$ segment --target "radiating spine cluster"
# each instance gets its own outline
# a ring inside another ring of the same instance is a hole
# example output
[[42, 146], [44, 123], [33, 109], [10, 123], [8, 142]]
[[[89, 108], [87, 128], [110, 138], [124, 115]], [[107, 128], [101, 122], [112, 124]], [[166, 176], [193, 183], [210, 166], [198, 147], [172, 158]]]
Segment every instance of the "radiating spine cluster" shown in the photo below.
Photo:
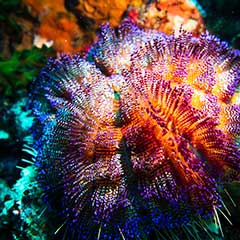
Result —
[[239, 178], [239, 164], [240, 151], [237, 141], [240, 135], [240, 98], [239, 94], [240, 76], [239, 52], [229, 49], [227, 45], [205, 32], [198, 40], [182, 30], [177, 34], [169, 36], [153, 31], [143, 31], [126, 21], [119, 28], [117, 33], [107, 25], [103, 26], [97, 42], [92, 46], [86, 59], [81, 59], [78, 55], [70, 56], [64, 55], [59, 58], [50, 60], [35, 83], [32, 93], [31, 105], [38, 120], [38, 129], [35, 133], [36, 142], [35, 147], [38, 151], [37, 164], [39, 171], [39, 181], [47, 193], [49, 201], [52, 206], [59, 200], [63, 201], [62, 212], [74, 233], [81, 239], [97, 236], [108, 239], [139, 239], [162, 229], [178, 227], [190, 223], [197, 218], [205, 218], [214, 213], [216, 207], [221, 207], [221, 200], [216, 188], [219, 184]]

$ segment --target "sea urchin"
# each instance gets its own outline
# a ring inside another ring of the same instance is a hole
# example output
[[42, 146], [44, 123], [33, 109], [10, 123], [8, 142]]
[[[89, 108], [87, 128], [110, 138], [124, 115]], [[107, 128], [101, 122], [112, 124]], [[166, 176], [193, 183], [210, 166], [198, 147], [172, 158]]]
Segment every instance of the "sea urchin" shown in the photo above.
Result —
[[[142, 239], [163, 229], [170, 229], [190, 224], [200, 218], [206, 218], [214, 214], [216, 208], [221, 207], [221, 199], [217, 190], [218, 185], [239, 177], [240, 99], [240, 53], [231, 49], [223, 42], [206, 32], [197, 38], [182, 30], [170, 36], [154, 31], [143, 31], [125, 20], [116, 32], [108, 25], [102, 26], [97, 43], [93, 45], [85, 59], [77, 55], [66, 55], [50, 60], [35, 82], [31, 97], [31, 106], [37, 119], [34, 133], [35, 143], [34, 147], [37, 151], [36, 164], [38, 171], [38, 179], [48, 197], [50, 206], [60, 212], [69, 231], [74, 232], [74, 239]], [[58, 208], [53, 204], [60, 202]]]

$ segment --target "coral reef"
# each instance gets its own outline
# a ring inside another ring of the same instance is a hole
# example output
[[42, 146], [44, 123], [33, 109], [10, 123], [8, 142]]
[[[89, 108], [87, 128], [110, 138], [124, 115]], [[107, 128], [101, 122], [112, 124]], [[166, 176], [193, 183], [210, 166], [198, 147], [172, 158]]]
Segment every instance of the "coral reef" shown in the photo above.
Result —
[[82, 16], [86, 17], [93, 20], [98, 26], [105, 22], [109, 22], [111, 26], [116, 27], [120, 22], [123, 14], [126, 10], [131, 1], [132, 0], [116, 0], [110, 1], [112, 0], [98, 1], [90, 0], [86, 1], [82, 0], [78, 0], [78, 4], [75, 8], [76, 10], [80, 12]]
[[152, 1], [148, 4], [142, 5], [140, 9], [135, 7], [130, 7], [128, 13], [129, 17], [141, 27], [147, 29], [154, 29], [171, 35], [173, 31], [177, 31], [181, 25], [185, 30], [192, 32], [193, 34], [198, 36], [204, 29], [203, 21], [201, 13], [194, 2], [190, 0], [177, 1], [175, 0], [162, 0], [160, 1]]
[[95, 33], [98, 27], [102, 24], [108, 22], [115, 27], [119, 24], [129, 4], [136, 6], [141, 5], [142, 1], [138, 0], [105, 1], [67, 1], [61, 0], [53, 1], [45, 0], [41, 1], [33, 0], [23, 0], [24, 5], [27, 6], [32, 17], [36, 18], [38, 23], [37, 28], [37, 34], [48, 41], [53, 40], [53, 47], [57, 52], [74, 53], [87, 50], [95, 38]]
[[74, 15], [70, 12], [68, 12], [64, 5], [64, 0], [52, 1], [45, 0], [43, 1], [27, 0], [23, 0], [23, 3], [27, 6], [30, 13], [32, 17], [36, 18], [39, 23], [37, 30], [37, 34], [46, 39], [53, 41], [53, 46], [56, 51], [63, 52], [78, 52], [89, 44], [89, 40], [87, 40], [77, 23], [77, 20]]
[[[47, 203], [55, 210], [56, 219], [62, 218], [62, 224], [56, 227], [55, 235], [61, 238], [64, 234], [68, 234], [69, 239], [123, 239], [164, 238], [166, 229], [172, 238], [187, 239], [180, 235], [186, 232], [188, 239], [207, 235], [201, 239], [214, 238], [215, 233], [208, 228], [207, 222], [214, 218], [222, 233], [217, 211], [225, 212], [225, 208], [219, 193], [224, 189], [224, 183], [239, 179], [240, 157], [239, 141], [240, 133], [240, 98], [239, 89], [240, 73], [240, 53], [231, 49], [223, 42], [206, 32], [197, 38], [181, 29], [177, 34], [168, 36], [156, 31], [141, 30], [127, 20], [118, 29], [117, 34], [108, 24], [102, 27], [98, 40], [91, 48], [85, 60], [78, 55], [66, 55], [50, 60], [33, 85], [30, 104], [37, 119], [34, 128], [34, 147], [37, 153], [34, 159], [38, 174], [38, 181], [43, 189]], [[194, 231], [200, 227], [202, 231]], [[182, 229], [176, 233], [175, 229]]]
[[[202, 18], [198, 9], [195, 5], [192, 0], [177, 1], [173, 0], [169, 1], [151, 1], [133, 0], [111, 1], [63, 1], [65, 0], [51, 1], [45, 0], [40, 2], [35, 0], [23, 0], [23, 5], [27, 7], [31, 16], [36, 20], [33, 29], [28, 26], [23, 24], [24, 28], [31, 29], [36, 34], [35, 38], [41, 37], [41, 39], [45, 39], [46, 42], [53, 41], [53, 47], [57, 52], [76, 53], [81, 51], [85, 52], [96, 38], [95, 34], [99, 26], [104, 23], [109, 22], [112, 27], [117, 27], [123, 18], [130, 18], [133, 22], [137, 23], [139, 27], [146, 29], [153, 29], [170, 34], [175, 30], [178, 30], [181, 24], [185, 30], [192, 31], [194, 35], [199, 35], [204, 29]], [[26, 37], [29, 42], [29, 33]], [[20, 22], [25, 22], [22, 18]]]

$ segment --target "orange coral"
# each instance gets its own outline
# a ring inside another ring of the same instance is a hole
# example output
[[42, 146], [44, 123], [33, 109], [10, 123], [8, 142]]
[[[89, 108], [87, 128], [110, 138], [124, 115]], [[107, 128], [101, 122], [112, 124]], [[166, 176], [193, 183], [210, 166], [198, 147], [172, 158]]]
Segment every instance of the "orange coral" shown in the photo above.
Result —
[[116, 27], [119, 23], [124, 12], [127, 8], [130, 2], [130, 0], [105, 0], [101, 1], [89, 0], [80, 0], [78, 6], [75, 8], [84, 16], [94, 20], [98, 26], [100, 24], [107, 21], [113, 26]]
[[177, 1], [175, 0], [169, 0], [155, 1], [149, 4], [144, 4], [142, 0], [112, 0], [97, 1], [89, 0], [80, 0], [74, 5], [66, 6], [65, 0], [48, 1], [50, 0], [23, 0], [23, 3], [28, 6], [31, 15], [38, 18], [39, 24], [37, 31], [40, 36], [54, 42], [53, 47], [59, 52], [78, 52], [90, 45], [95, 38], [96, 29], [102, 24], [108, 21], [112, 27], [117, 27], [121, 21], [125, 12], [128, 10], [128, 15], [133, 21], [138, 23], [142, 27], [146, 29], [155, 29], [170, 34], [173, 30], [177, 30], [182, 25], [184, 29], [192, 32], [197, 36], [203, 29], [203, 23], [202, 18], [197, 8], [188, 0]]
[[118, 26], [124, 13], [130, 5], [138, 7], [142, 4], [142, 0], [120, 0], [109, 1], [111, 0], [97, 1], [89, 0], [85, 1], [79, 0], [76, 6], [67, 7], [64, 0], [48, 1], [50, 0], [23, 0], [23, 4], [27, 6], [31, 15], [36, 18], [38, 18], [39, 24], [37, 31], [39, 35], [47, 40], [53, 40], [53, 47], [59, 52], [78, 52], [88, 47], [92, 43], [95, 38], [96, 29], [103, 23], [108, 22], [114, 27]]
[[94, 37], [90, 34], [85, 32], [78, 26], [76, 17], [72, 13], [67, 11], [64, 6], [64, 0], [49, 1], [47, 0], [23, 0], [24, 4], [28, 6], [30, 13], [33, 17], [38, 17], [40, 24], [37, 30], [38, 34], [47, 39], [48, 40], [53, 40], [54, 44], [53, 47], [59, 52], [79, 52], [91, 42]]
[[[78, 43], [78, 38], [79, 40], [83, 36], [83, 32], [81, 31], [76, 23], [77, 22], [72, 21], [69, 15], [57, 16], [53, 17], [50, 15], [43, 20], [40, 27], [38, 31], [41, 36], [43, 36], [48, 39], [53, 39], [54, 41], [54, 46], [57, 51], [70, 52], [75, 52], [81, 50], [82, 44]], [[80, 42], [82, 43], [82, 41], [79, 41]]]

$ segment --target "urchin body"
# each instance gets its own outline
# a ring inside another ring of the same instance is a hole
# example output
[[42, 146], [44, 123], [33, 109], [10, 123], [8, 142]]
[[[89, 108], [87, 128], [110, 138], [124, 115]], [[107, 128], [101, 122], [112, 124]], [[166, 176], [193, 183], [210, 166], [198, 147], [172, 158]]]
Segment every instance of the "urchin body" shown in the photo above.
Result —
[[239, 160], [240, 152], [237, 143], [240, 134], [239, 53], [230, 49], [213, 36], [205, 33], [198, 39], [183, 31], [176, 35], [167, 36], [158, 32], [141, 30], [128, 22], [124, 22], [118, 29], [118, 35], [107, 25], [103, 26], [97, 42], [92, 46], [85, 60], [76, 55], [72, 56], [64, 55], [57, 59], [51, 59], [36, 81], [31, 104], [38, 121], [38, 130], [36, 134], [37, 164], [39, 171], [39, 180], [49, 197], [49, 203], [56, 195], [63, 203], [61, 211], [66, 217], [67, 223], [80, 239], [101, 235], [102, 238], [111, 239], [140, 239], [157, 230], [178, 227], [192, 222], [199, 218], [206, 218], [214, 214], [215, 208], [221, 206], [221, 200], [217, 191], [218, 184], [235, 179], [239, 172]]

